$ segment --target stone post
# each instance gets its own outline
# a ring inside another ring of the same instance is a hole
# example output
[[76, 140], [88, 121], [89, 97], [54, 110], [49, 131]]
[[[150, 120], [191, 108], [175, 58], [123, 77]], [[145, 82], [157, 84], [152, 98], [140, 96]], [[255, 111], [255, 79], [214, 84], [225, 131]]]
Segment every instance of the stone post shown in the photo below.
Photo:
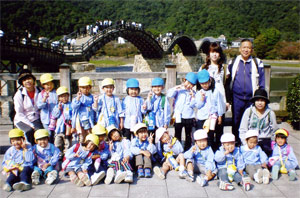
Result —
[[269, 97], [270, 97], [270, 88], [271, 72], [271, 65], [267, 64], [264, 64], [264, 68], [265, 80], [265, 88], [267, 92]]
[[115, 85], [116, 95], [121, 95], [123, 92], [123, 80], [121, 79], [115, 79]]
[[59, 66], [60, 80], [60, 86], [64, 86], [68, 88], [70, 95], [71, 98], [71, 82], [70, 69], [70, 65], [66, 64], [68, 63], [64, 63]]
[[165, 66], [166, 77], [166, 81], [165, 90], [167, 90], [175, 86], [176, 84], [176, 65], [172, 63], [166, 63]]

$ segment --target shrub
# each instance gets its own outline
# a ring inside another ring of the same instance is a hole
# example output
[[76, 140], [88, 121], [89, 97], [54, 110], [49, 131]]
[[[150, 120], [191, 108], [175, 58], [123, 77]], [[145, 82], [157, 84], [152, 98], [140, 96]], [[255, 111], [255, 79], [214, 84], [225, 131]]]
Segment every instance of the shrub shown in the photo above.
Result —
[[288, 88], [287, 99], [287, 110], [289, 114], [289, 118], [292, 122], [293, 126], [298, 125], [299, 128], [300, 118], [300, 79], [300, 74], [297, 75], [297, 76], [289, 86]]

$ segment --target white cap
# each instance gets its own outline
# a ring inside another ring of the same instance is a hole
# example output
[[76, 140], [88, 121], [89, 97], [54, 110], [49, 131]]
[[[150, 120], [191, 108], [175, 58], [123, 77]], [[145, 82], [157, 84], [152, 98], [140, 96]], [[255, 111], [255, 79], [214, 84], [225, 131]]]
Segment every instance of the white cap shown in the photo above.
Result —
[[156, 138], [159, 142], [161, 138], [166, 131], [167, 133], [167, 129], [162, 127], [161, 127], [157, 129], [156, 132]]
[[207, 131], [203, 129], [198, 129], [200, 130], [196, 130], [194, 133], [194, 140], [206, 139], [208, 137], [207, 132]]
[[224, 133], [221, 137], [221, 141], [222, 143], [227, 142], [234, 142], [235, 140], [235, 136], [231, 133]]
[[136, 134], [138, 130], [142, 128], [146, 128], [147, 130], [147, 128], [146, 124], [142, 123], [137, 123], [133, 128], [132, 130], [136, 136], [138, 134]]
[[255, 137], [253, 136], [258, 137], [259, 133], [257, 130], [248, 130], [246, 133], [245, 139], [249, 138], [250, 137]]

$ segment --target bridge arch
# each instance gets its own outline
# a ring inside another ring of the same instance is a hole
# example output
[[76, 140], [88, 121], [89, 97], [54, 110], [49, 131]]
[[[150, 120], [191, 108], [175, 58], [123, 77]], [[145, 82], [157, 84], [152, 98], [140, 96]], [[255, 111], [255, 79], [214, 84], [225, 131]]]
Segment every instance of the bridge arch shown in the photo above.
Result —
[[181, 36], [178, 36], [173, 39], [167, 50], [168, 53], [171, 53], [172, 50], [176, 44], [180, 47], [184, 56], [196, 56], [197, 54], [197, 49], [195, 44], [193, 40], [187, 36], [183, 36], [185, 35]]

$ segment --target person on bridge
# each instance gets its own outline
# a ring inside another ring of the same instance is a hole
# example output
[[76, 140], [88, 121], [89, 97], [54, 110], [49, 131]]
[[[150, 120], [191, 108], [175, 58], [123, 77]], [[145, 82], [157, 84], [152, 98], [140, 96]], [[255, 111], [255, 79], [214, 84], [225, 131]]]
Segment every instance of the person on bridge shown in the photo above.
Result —
[[257, 58], [251, 56], [253, 49], [251, 40], [247, 39], [243, 39], [241, 42], [241, 45], [239, 49], [240, 55], [230, 62], [227, 68], [225, 88], [226, 88], [226, 100], [232, 103], [232, 131], [236, 138], [235, 139], [238, 146], [241, 142], [239, 136], [239, 129], [242, 116], [246, 108], [248, 108], [251, 104], [250, 100], [255, 92], [258, 88], [264, 88], [265, 86], [264, 66], [261, 60]]
[[35, 144], [34, 137], [34, 131], [43, 128], [42, 124], [40, 120], [40, 113], [38, 107], [38, 94], [41, 89], [35, 86], [36, 82], [36, 78], [32, 75], [31, 71], [27, 69], [23, 69], [20, 73], [18, 78], [18, 82], [21, 86], [17, 91], [13, 98], [15, 111], [16, 113], [14, 118], [14, 122], [15, 126], [25, 132], [25, 136], [27, 141], [33, 145]]

